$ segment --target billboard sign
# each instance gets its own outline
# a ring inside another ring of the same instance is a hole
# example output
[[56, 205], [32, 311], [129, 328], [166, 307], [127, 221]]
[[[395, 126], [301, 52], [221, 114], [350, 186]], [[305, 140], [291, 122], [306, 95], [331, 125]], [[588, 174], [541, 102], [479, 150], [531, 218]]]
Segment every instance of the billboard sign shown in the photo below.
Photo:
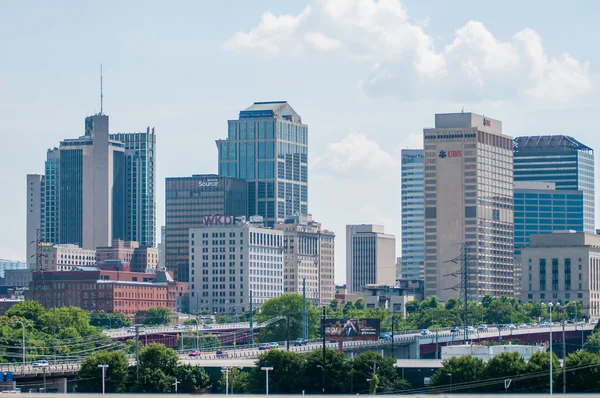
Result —
[[324, 324], [325, 338], [328, 340], [336, 340], [340, 341], [345, 340], [378, 340], [380, 332], [380, 319], [324, 319]]
[[223, 225], [231, 225], [236, 223], [236, 217], [232, 216], [218, 215], [215, 215], [211, 216], [204, 216], [203, 219], [203, 224], [206, 225], [222, 226]]
[[208, 179], [201, 181], [199, 181], [199, 187], [218, 187], [219, 185], [219, 179], [217, 178], [210, 178], [212, 179]]

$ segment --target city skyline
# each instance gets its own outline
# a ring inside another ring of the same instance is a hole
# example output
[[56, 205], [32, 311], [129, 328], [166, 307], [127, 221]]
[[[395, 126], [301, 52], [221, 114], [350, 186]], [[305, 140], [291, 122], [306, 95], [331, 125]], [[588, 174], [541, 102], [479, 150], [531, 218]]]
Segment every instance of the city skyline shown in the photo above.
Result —
[[[460, 7], [437, 3], [387, 2], [389, 7], [404, 3], [402, 11], [388, 13], [394, 24], [418, 33], [434, 62], [452, 81], [461, 57], [476, 63], [476, 78], [461, 90], [439, 84], [432, 99], [431, 90], [398, 90], [398, 85], [376, 86], [388, 77], [402, 75], [402, 67], [410, 72], [418, 63], [416, 48], [392, 37], [387, 41], [363, 31], [365, 47], [352, 47], [358, 42], [340, 32], [334, 22], [348, 22], [360, 9], [356, 3], [333, 17], [319, 3], [300, 2], [274, 5], [266, 2], [237, 6], [242, 18], [217, 5], [202, 14], [190, 3], [190, 12], [170, 34], [169, 12], [151, 3], [143, 11], [144, 23], [131, 30], [125, 21], [139, 17], [139, 8], [131, 5], [110, 10], [111, 21], [89, 24], [81, 37], [78, 23], [91, 13], [105, 19], [111, 7], [80, 6], [67, 9], [42, 6], [32, 11], [14, 4], [2, 18], [6, 35], [19, 44], [8, 51], [9, 62], [0, 67], [7, 77], [2, 104], [7, 113], [0, 134], [17, 142], [1, 152], [5, 172], [1, 181], [15, 193], [0, 201], [3, 220], [16, 228], [0, 236], [0, 258], [25, 259], [25, 202], [22, 196], [25, 174], [43, 171], [42, 159], [48, 145], [79, 132], [81, 118], [99, 108], [97, 69], [104, 62], [105, 86], [105, 111], [110, 114], [115, 131], [136, 131], [141, 120], [156, 126], [161, 135], [161, 156], [157, 170], [157, 233], [164, 220], [164, 177], [217, 172], [214, 140], [222, 137], [226, 122], [251, 101], [288, 100], [311, 128], [309, 174], [311, 185], [309, 212], [343, 239], [346, 223], [383, 223], [400, 245], [400, 147], [420, 148], [419, 131], [430, 123], [432, 114], [466, 109], [491, 114], [505, 122], [508, 135], [566, 134], [593, 146], [592, 115], [598, 96], [595, 90], [597, 56], [588, 51], [595, 42], [581, 30], [592, 23], [599, 7], [592, 2], [585, 15], [552, 3], [531, 2], [523, 6], [521, 14], [507, 18], [506, 5], [479, 6], [475, 1], [460, 1]], [[498, 77], [515, 77], [515, 64], [531, 64], [532, 55], [523, 55], [521, 43], [538, 44], [541, 75], [502, 89]], [[49, 54], [45, 43], [52, 43], [55, 50], [41, 72], [30, 59], [35, 54]], [[344, 244], [336, 245], [337, 282], [344, 280]], [[282, 49], [301, 34], [308, 44], [287, 56]], [[275, 22], [286, 15], [298, 28], [296, 32], [282, 31]], [[342, 52], [338, 62], [314, 48], [315, 43]], [[67, 65], [60, 58], [76, 52], [86, 55]], [[391, 59], [364, 49], [370, 44], [384, 53], [392, 48]], [[534, 21], [529, 17], [541, 5], [549, 12]], [[562, 23], [576, 27], [559, 36], [555, 31]], [[314, 15], [325, 15], [322, 29], [314, 28]], [[371, 16], [368, 26], [373, 26], [380, 13], [362, 12]], [[197, 61], [205, 57], [213, 61], [197, 69]], [[197, 42], [201, 55], [185, 50]], [[191, 17], [199, 14], [205, 30], [190, 27], [202, 25]], [[485, 38], [483, 47], [474, 47], [474, 38]], [[49, 25], [48, 16], [56, 16], [60, 26]], [[383, 24], [384, 33], [393, 33], [391, 26]], [[362, 7], [374, 8], [376, 3], [366, 1]], [[268, 9], [273, 19], [261, 19]], [[240, 61], [248, 68], [239, 74]], [[564, 76], [574, 79], [565, 86]], [[175, 37], [185, 31], [183, 40]]]

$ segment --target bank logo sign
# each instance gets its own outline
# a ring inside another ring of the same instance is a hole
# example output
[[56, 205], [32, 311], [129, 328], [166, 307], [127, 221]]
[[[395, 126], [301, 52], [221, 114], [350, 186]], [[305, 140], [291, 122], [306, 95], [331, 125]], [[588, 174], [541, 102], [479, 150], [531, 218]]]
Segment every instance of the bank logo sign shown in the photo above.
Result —
[[440, 150], [439, 155], [440, 158], [443, 159], [447, 157], [453, 158], [462, 157], [462, 151], [454, 150]]
[[200, 181], [199, 183], [199, 187], [218, 187], [219, 185], [219, 179], [206, 179], [208, 180]]

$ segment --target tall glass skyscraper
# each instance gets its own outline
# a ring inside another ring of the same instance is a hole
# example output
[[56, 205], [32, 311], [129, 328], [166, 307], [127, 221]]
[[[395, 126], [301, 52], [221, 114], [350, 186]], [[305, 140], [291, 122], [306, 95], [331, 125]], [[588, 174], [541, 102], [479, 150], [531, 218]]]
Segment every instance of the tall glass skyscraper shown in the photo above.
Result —
[[142, 247], [155, 247], [156, 221], [155, 186], [156, 182], [156, 139], [154, 128], [148, 127], [145, 132], [125, 133], [110, 134], [111, 140], [123, 142], [125, 150], [125, 182], [127, 187], [126, 196], [125, 221], [125, 239], [129, 241], [138, 241]]
[[48, 149], [47, 155], [47, 159], [45, 163], [45, 221], [44, 225], [45, 229], [44, 238], [45, 242], [59, 243], [59, 217], [58, 210], [59, 196], [58, 192], [59, 188], [58, 183], [59, 179], [60, 159], [60, 152], [58, 148]]
[[425, 236], [424, 221], [424, 151], [420, 149], [406, 149], [401, 151], [401, 199], [402, 248], [401, 279], [411, 280], [424, 279], [424, 243]]
[[514, 138], [514, 181], [534, 181], [555, 183], [557, 190], [581, 190], [583, 194], [584, 224], [584, 232], [595, 233], [595, 194], [594, 171], [594, 150], [569, 136], [557, 135], [551, 136], [526, 136]]
[[238, 120], [228, 120], [228, 138], [216, 141], [219, 154], [219, 175], [245, 179], [248, 186], [248, 215], [261, 215], [267, 226], [272, 226], [277, 222], [283, 222], [288, 215], [308, 214], [308, 165], [307, 161], [308, 147], [308, 137], [307, 126], [303, 124], [301, 118], [286, 101], [276, 101], [274, 102], [256, 102], [246, 110], [240, 111]]

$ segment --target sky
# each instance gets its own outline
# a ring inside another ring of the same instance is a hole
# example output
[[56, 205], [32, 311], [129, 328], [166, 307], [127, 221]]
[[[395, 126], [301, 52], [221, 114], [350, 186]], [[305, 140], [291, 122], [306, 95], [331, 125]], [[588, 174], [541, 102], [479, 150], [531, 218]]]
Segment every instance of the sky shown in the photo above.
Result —
[[216, 139], [227, 137], [227, 122], [255, 101], [287, 100], [309, 127], [309, 213], [326, 228], [336, 232], [336, 283], [345, 281], [345, 224], [380, 223], [397, 238], [397, 253], [400, 257], [400, 149], [422, 147], [422, 128], [434, 126], [434, 113], [470, 111], [502, 120], [505, 135], [567, 134], [595, 148], [599, 94], [600, 35], [596, 24], [600, 17], [599, 1], [510, 0], [277, 0], [185, 1], [21, 1], [4, 3], [0, 15], [0, 178], [0, 258], [25, 260], [26, 230], [26, 173], [43, 173], [46, 150], [57, 145], [61, 139], [83, 135], [85, 117], [100, 111], [99, 69], [104, 66], [104, 113], [110, 116], [110, 132], [132, 132], [155, 126], [157, 137], [157, 225], [164, 225], [164, 179], [168, 177], [217, 172]]

